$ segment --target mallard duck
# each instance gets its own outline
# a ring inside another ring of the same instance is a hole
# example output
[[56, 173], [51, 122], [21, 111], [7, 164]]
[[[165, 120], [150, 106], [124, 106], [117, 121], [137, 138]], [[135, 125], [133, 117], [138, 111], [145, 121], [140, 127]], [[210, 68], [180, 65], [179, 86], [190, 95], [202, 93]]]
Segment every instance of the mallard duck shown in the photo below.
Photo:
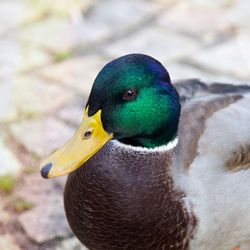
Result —
[[65, 188], [64, 197], [66, 215], [71, 229], [81, 242], [91, 250], [231, 250], [250, 239], [250, 97], [250, 87], [216, 83], [208, 85], [198, 80], [185, 80], [172, 85], [168, 72], [160, 62], [150, 56], [139, 54], [130, 54], [111, 61], [100, 71], [95, 80], [84, 113], [82, 123], [71, 140], [42, 163], [41, 173], [44, 179], [69, 174]]

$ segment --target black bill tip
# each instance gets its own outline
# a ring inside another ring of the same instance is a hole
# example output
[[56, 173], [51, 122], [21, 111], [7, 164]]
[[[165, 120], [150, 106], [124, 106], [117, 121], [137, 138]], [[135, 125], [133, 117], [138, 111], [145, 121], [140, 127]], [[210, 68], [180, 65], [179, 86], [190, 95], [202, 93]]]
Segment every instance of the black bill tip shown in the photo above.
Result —
[[49, 163], [45, 165], [41, 170], [41, 176], [46, 179], [48, 178], [48, 175], [52, 167], [52, 163]]

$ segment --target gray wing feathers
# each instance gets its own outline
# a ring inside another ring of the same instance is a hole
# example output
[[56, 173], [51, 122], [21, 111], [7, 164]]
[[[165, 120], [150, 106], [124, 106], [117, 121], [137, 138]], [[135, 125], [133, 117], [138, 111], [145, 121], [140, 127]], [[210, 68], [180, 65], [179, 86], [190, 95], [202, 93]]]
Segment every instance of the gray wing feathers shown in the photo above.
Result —
[[211, 100], [207, 100], [207, 98], [199, 98], [199, 100], [193, 100], [190, 104], [183, 108], [180, 120], [178, 138], [179, 136], [179, 143], [177, 148], [179, 157], [179, 159], [182, 163], [183, 168], [187, 170], [195, 158], [197, 154], [197, 148], [198, 142], [201, 136], [204, 131], [206, 125], [206, 121], [216, 112], [228, 106], [233, 103], [242, 98], [239, 94], [234, 96], [217, 96], [213, 98], [208, 98]]
[[[187, 170], [194, 160], [198, 152], [198, 143], [206, 127], [206, 124], [209, 118], [216, 112], [220, 111], [243, 98], [245, 93], [250, 92], [250, 86], [240, 85], [241, 86], [236, 86], [228, 84], [218, 84], [216, 83], [208, 85], [198, 80], [194, 79], [176, 83], [175, 85], [182, 101], [182, 111], [180, 119], [178, 136], [179, 140], [178, 146], [176, 148], [176, 158], [175, 160], [178, 165]], [[233, 153], [232, 157], [228, 160], [227, 165], [230, 170], [241, 168], [246, 166], [250, 161], [250, 141], [248, 146], [243, 145]]]

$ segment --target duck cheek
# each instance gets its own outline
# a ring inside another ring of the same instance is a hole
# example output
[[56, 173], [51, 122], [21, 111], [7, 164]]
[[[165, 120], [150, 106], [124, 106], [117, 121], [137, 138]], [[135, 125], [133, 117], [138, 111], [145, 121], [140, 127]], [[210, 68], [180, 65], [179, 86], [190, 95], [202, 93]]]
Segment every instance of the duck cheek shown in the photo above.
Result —
[[113, 133], [114, 134], [114, 138], [118, 139], [126, 137], [134, 136], [137, 132], [137, 131], [139, 127], [140, 129], [141, 125], [140, 115], [138, 115], [138, 110], [134, 107], [134, 103], [123, 103], [125, 104], [115, 106], [114, 104], [106, 105], [103, 107], [102, 118], [101, 116], [104, 129], [109, 133]]

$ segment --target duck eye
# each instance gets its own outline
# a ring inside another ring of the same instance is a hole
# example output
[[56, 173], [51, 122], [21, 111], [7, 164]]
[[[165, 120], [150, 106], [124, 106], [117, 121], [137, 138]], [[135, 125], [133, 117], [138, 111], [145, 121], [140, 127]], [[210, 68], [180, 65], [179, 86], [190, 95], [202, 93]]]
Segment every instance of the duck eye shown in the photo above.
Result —
[[123, 95], [123, 100], [132, 100], [136, 98], [137, 94], [137, 90], [135, 89], [130, 89], [126, 91]]

